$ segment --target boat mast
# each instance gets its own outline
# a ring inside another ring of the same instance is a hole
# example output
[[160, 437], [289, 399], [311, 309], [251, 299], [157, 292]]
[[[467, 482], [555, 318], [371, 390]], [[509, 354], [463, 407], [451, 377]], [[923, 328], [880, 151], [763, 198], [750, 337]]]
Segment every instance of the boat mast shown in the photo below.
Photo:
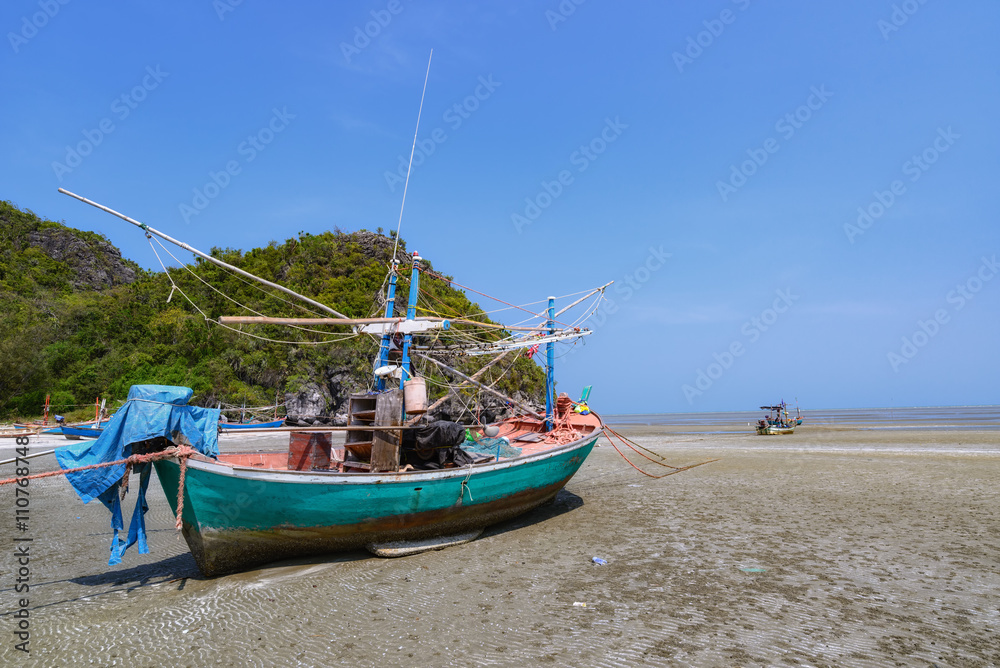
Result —
[[[397, 281], [397, 269], [398, 263], [394, 257], [391, 261], [390, 275], [386, 301], [385, 318], [389, 318], [393, 317], [395, 296]], [[387, 366], [391, 338], [392, 334], [387, 327], [381, 339], [378, 361], [374, 369], [379, 369]], [[375, 391], [382, 392], [385, 390], [385, 377], [381, 375], [376, 375]]]
[[[555, 392], [554, 367], [555, 351], [555, 346], [554, 342], [550, 341], [546, 344], [546, 355], [547, 359], [546, 370], [546, 431], [552, 431], [554, 422]], [[555, 331], [554, 312], [554, 305], [555, 297], [551, 296], [548, 298], [547, 323], [548, 332], [551, 336]]]
[[[413, 254], [413, 263], [412, 267], [407, 311], [406, 318], [407, 322], [412, 322], [415, 317], [416, 305], [419, 288], [419, 267], [420, 257], [416, 250]], [[406, 380], [410, 379], [410, 359], [409, 352], [412, 341], [413, 335], [411, 331], [407, 331], [404, 336], [401, 365], [402, 367], [402, 373], [400, 379], [400, 389], [404, 386]]]

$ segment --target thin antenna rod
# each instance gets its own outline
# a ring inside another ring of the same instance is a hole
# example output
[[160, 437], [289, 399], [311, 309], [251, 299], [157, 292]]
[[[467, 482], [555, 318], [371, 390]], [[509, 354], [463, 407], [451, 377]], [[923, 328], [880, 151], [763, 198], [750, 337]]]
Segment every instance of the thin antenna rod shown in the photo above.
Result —
[[398, 221], [392, 258], [395, 262], [404, 205], [408, 184], [410, 176], [417, 138], [424, 99], [433, 53], [432, 48], [430, 54], [428, 61], [427, 71], [425, 75], [425, 80], [418, 113], [417, 125], [415, 131], [407, 173], [405, 181], [400, 213]]

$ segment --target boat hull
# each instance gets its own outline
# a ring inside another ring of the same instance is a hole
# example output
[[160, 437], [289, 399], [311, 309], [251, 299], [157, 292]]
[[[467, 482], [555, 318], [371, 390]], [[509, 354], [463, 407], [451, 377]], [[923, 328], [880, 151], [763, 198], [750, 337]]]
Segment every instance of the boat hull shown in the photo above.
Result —
[[244, 429], [261, 429], [282, 427], [285, 421], [284, 418], [272, 421], [260, 423], [220, 423], [219, 427], [223, 432], [230, 431], [236, 431]]
[[61, 433], [68, 439], [74, 439], [87, 438], [94, 439], [99, 438], [103, 432], [103, 428], [81, 427], [73, 427], [64, 425], [61, 429]]
[[788, 435], [794, 433], [794, 427], [790, 426], [780, 426], [774, 425], [760, 426], [758, 425], [756, 429], [758, 435]]
[[[280, 559], [361, 548], [371, 544], [445, 536], [476, 530], [520, 515], [552, 499], [584, 463], [599, 434], [591, 434], [575, 442], [534, 455], [463, 468], [386, 474], [305, 472], [237, 467], [194, 459], [188, 461], [184, 491], [183, 534], [201, 571], [208, 577], [234, 572]], [[175, 514], [180, 468], [176, 458], [154, 462], [158, 477]]]

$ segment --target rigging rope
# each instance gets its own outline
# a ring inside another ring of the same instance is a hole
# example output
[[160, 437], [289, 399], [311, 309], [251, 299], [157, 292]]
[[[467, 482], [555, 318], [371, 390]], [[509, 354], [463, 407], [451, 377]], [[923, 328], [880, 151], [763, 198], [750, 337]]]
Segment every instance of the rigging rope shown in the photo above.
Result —
[[[194, 272], [188, 265], [183, 263], [175, 256], [170, 251], [159, 239], [155, 239], [156, 243], [176, 262], [193, 276], [212, 290], [239, 307], [248, 311], [258, 316], [266, 317], [264, 314], [230, 297], [220, 290], [213, 286]], [[226, 272], [259, 290], [268, 296], [273, 296], [287, 303], [302, 309], [308, 313], [312, 313], [322, 318], [323, 316], [291, 302], [276, 295], [269, 293], [259, 286], [252, 283], [225, 268], [221, 268]], [[332, 334], [327, 332], [294, 325], [289, 325], [290, 327], [313, 333], [328, 335], [333, 335], [344, 336], [341, 334]], [[150, 238], [151, 243], [155, 240]]]
[[238, 334], [267, 342], [291, 345], [322, 345], [350, 339], [358, 336], [358, 334], [341, 334], [327, 333], [326, 336], [336, 336], [341, 338], [330, 339], [323, 341], [283, 341], [257, 335], [231, 327], [211, 318], [195, 304], [193, 300], [176, 284], [152, 243], [152, 237], [147, 234], [153, 251], [171, 284], [172, 290], [178, 291], [197, 312], [207, 321]]

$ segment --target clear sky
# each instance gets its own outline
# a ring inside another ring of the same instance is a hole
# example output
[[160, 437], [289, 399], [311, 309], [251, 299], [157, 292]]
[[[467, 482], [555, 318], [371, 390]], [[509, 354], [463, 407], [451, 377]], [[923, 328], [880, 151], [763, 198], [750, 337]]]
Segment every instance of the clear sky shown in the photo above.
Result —
[[0, 50], [0, 196], [42, 216], [106, 234], [127, 256], [150, 268], [156, 261], [138, 230], [56, 192], [60, 186], [106, 204], [204, 250], [217, 246], [247, 249], [309, 231], [396, 228], [401, 198], [400, 159], [409, 154], [429, 52], [434, 53], [420, 127], [422, 150], [409, 186], [401, 236], [440, 270], [477, 289], [520, 304], [616, 281], [595, 334], [558, 360], [559, 389], [574, 395], [591, 383], [594, 408], [616, 413], [748, 410], [783, 399], [810, 408], [999, 404], [1000, 232], [997, 219], [1000, 166], [1000, 5], [995, 0], [616, 2], [596, 0], [459, 2], [386, 0], [346, 3], [244, 1], [86, 3], [81, 0], [7, 0], [0, 9], [4, 43]]

